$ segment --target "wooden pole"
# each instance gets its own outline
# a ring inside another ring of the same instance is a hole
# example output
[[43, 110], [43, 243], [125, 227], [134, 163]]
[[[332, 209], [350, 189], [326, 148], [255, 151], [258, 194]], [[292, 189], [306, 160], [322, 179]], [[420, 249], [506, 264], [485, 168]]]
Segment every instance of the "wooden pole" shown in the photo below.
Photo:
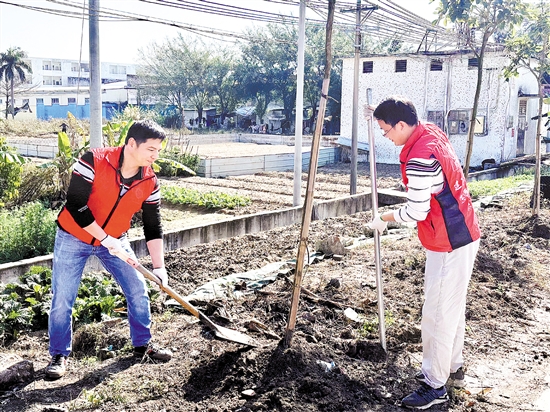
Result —
[[307, 248], [308, 235], [313, 205], [314, 184], [316, 175], [320, 143], [324, 119], [330, 80], [330, 74], [332, 59], [331, 40], [335, 6], [335, 0], [328, 0], [328, 12], [326, 28], [326, 39], [325, 50], [326, 54], [325, 63], [325, 69], [318, 114], [312, 144], [306, 194], [304, 203], [300, 239], [297, 256], [292, 299], [289, 319], [285, 333], [284, 342], [284, 346], [289, 348], [295, 327], [303, 274], [304, 259]]

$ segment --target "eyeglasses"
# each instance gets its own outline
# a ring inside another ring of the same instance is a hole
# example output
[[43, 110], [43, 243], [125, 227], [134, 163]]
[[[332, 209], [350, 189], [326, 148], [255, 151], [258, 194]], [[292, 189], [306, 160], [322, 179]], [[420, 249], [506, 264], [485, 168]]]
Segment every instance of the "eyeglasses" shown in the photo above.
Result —
[[394, 129], [395, 125], [393, 126], [388, 130], [387, 131], [382, 133], [382, 136], [385, 137], [387, 136], [392, 129]]

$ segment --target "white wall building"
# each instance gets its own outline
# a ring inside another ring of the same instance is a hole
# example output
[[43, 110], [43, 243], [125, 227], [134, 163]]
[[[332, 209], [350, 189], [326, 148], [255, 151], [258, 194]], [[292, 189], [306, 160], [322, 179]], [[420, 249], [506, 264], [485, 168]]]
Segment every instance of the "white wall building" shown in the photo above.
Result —
[[[31, 57], [25, 60], [31, 66], [32, 72], [27, 77], [26, 85], [19, 88], [28, 90], [17, 93], [15, 97], [15, 107], [21, 107], [28, 102], [31, 112], [19, 112], [16, 118], [30, 117], [34, 118], [65, 117], [68, 110], [78, 109], [74, 116], [81, 117], [89, 117], [89, 94], [90, 78], [89, 63], [73, 60]], [[102, 102], [115, 105], [129, 102], [129, 91], [127, 85], [127, 77], [136, 75], [136, 65], [104, 62], [101, 65]], [[4, 110], [6, 96], [0, 96], [0, 108]]]
[[[360, 62], [358, 115], [358, 139], [360, 143], [368, 143], [367, 124], [363, 114], [367, 99], [367, 89], [372, 95], [372, 101], [375, 106], [388, 95], [401, 95], [410, 99], [417, 109], [420, 119], [438, 124], [448, 135], [462, 164], [465, 158], [468, 129], [477, 81], [477, 60], [471, 52], [450, 52], [363, 57]], [[520, 70], [520, 76], [507, 82], [502, 75], [502, 70], [510, 60], [503, 51], [492, 51], [485, 54], [482, 85], [477, 115], [477, 123], [471, 162], [471, 166], [478, 166], [486, 159], [493, 159], [498, 163], [525, 154], [535, 153], [536, 120], [529, 120], [538, 114], [538, 87], [535, 77], [526, 70]], [[343, 61], [341, 136], [350, 139], [352, 134], [353, 57]], [[375, 145], [377, 163], [399, 163], [400, 147], [395, 147], [391, 141], [384, 138], [375, 122]]]

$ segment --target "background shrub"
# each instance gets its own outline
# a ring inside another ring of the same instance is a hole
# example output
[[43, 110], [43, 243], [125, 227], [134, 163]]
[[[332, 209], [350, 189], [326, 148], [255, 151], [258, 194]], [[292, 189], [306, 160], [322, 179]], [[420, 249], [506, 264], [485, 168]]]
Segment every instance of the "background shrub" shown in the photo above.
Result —
[[183, 149], [177, 146], [162, 150], [156, 163], [160, 166], [160, 170], [157, 173], [157, 175], [164, 176], [180, 176], [189, 175], [188, 171], [178, 165], [183, 165], [195, 172], [198, 170], [200, 159], [199, 154], [192, 154], [190, 148]]
[[0, 263], [11, 262], [52, 253], [55, 237], [57, 211], [50, 209], [39, 202], [31, 202], [24, 205], [8, 210], [0, 210]]
[[[21, 332], [48, 328], [48, 315], [51, 305], [51, 281], [52, 273], [51, 269], [39, 266], [33, 266], [28, 272], [19, 277], [19, 283], [10, 283], [0, 290], [0, 344], [17, 338]], [[91, 272], [83, 275], [79, 288], [77, 297], [72, 313], [74, 322], [78, 326], [99, 320], [125, 316], [126, 300], [120, 288], [113, 278], [104, 272]], [[152, 303], [160, 296], [157, 288], [149, 288], [148, 293]]]

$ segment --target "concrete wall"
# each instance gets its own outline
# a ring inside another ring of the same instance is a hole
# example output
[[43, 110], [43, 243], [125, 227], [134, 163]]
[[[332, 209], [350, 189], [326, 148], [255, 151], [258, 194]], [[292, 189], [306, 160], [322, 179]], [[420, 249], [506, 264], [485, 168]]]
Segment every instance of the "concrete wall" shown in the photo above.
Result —
[[[232, 157], [205, 159], [201, 159], [197, 173], [199, 176], [211, 178], [212, 177], [219, 177], [243, 175], [251, 175], [259, 172], [270, 171], [285, 171], [294, 169], [294, 153], [288, 153], [284, 154], [273, 154], [254, 156]], [[328, 147], [319, 149], [318, 166], [335, 163], [340, 160], [340, 148], [336, 147]], [[307, 151], [302, 151], [302, 170], [308, 170], [311, 156], [311, 152]]]

